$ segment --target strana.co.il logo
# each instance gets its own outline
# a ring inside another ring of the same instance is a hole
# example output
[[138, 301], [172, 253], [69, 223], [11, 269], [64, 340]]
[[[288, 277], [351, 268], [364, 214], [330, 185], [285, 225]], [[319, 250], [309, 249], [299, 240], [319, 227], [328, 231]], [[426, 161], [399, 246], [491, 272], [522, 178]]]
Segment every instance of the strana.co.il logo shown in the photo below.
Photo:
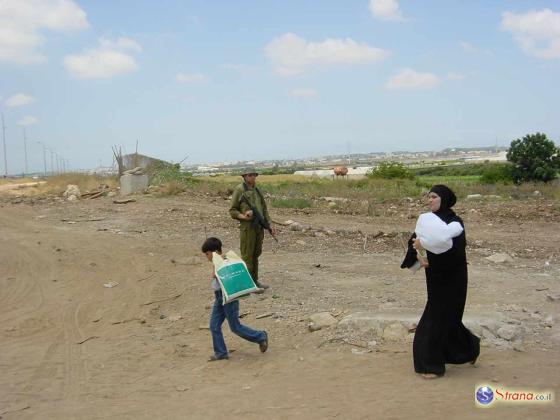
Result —
[[479, 404], [483, 405], [487, 405], [491, 403], [494, 399], [494, 393], [491, 387], [487, 386], [482, 386], [477, 389], [475, 394], [476, 400]]
[[515, 389], [507, 388], [501, 385], [496, 385], [491, 387], [487, 385], [478, 385], [475, 391], [475, 398], [476, 404], [480, 407], [488, 407], [496, 403], [523, 404], [527, 404], [552, 403], [554, 400], [554, 392], [549, 390], [543, 391], [520, 389]]

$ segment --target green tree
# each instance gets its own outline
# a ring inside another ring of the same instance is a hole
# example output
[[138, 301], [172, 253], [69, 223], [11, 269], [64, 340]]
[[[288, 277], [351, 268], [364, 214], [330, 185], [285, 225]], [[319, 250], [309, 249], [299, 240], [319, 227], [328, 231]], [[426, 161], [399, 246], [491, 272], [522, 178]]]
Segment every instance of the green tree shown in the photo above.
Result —
[[521, 139], [517, 139], [512, 142], [507, 153], [507, 159], [513, 164], [512, 169], [512, 177], [514, 182], [518, 183], [530, 181], [542, 181], [547, 182], [556, 178], [558, 170], [560, 170], [560, 151], [556, 146], [553, 141], [549, 140], [545, 134], [541, 133], [527, 135]]

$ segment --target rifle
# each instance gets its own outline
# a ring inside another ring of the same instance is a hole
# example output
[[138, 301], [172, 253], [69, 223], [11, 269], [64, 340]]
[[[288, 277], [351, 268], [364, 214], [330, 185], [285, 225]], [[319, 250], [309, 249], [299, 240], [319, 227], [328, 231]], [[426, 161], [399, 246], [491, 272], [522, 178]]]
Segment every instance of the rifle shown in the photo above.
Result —
[[[249, 207], [252, 212], [251, 224], [253, 228], [261, 227], [269, 232], [275, 241], [278, 242], [277, 238], [273, 232], [269, 223], [258, 210], [258, 209], [249, 202], [245, 195], [242, 195], [241, 201], [245, 200], [245, 202]], [[257, 189], [257, 192], [262, 199], [262, 196]]]

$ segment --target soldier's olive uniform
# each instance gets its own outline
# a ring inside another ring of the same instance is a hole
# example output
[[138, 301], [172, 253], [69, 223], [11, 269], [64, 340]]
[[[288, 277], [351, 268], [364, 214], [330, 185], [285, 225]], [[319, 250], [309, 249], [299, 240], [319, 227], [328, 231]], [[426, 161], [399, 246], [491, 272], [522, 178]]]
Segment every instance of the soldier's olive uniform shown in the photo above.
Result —
[[[241, 256], [245, 263], [253, 279], [258, 282], [258, 259], [262, 252], [262, 245], [264, 237], [264, 229], [260, 226], [254, 226], [251, 221], [240, 220], [240, 246]], [[240, 213], [245, 213], [250, 208], [246, 200], [259, 211], [262, 216], [270, 223], [270, 219], [264, 198], [257, 188], [250, 189], [246, 184], [242, 183], [235, 187], [232, 197], [230, 209], [229, 211], [232, 218], [237, 219]]]

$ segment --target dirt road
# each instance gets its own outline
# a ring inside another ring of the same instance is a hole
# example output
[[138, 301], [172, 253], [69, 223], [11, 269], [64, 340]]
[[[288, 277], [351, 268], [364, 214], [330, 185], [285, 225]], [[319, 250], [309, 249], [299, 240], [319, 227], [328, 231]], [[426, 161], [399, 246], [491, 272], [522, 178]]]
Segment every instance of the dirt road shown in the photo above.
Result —
[[[226, 341], [233, 351], [230, 361], [206, 363], [213, 349], [207, 327], [212, 295], [209, 284], [211, 267], [198, 249], [206, 235], [218, 235], [229, 249], [238, 247], [236, 225], [227, 214], [227, 202], [219, 197], [186, 195], [169, 198], [137, 197], [137, 202], [119, 206], [107, 198], [77, 201], [2, 199], [0, 210], [0, 414], [3, 419], [137, 419], [141, 418], [198, 419], [241, 418], [245, 419], [502, 418], [556, 418], [557, 404], [496, 404], [484, 410], [475, 406], [474, 391], [480, 385], [529, 390], [552, 390], [559, 398], [559, 302], [547, 297], [560, 294], [560, 257], [558, 246], [559, 217], [532, 212], [530, 206], [547, 206], [541, 202], [524, 204], [516, 214], [510, 204], [464, 205], [457, 210], [465, 216], [469, 243], [470, 285], [466, 317], [505, 315], [523, 327], [522, 346], [517, 351], [485, 342], [477, 366], [450, 366], [444, 378], [428, 382], [413, 373], [410, 337], [396, 343], [378, 339], [370, 348], [345, 339], [334, 327], [309, 333], [307, 316], [327, 310], [341, 319], [351, 313], [388, 311], [420, 315], [425, 303], [425, 284], [421, 273], [414, 275], [399, 269], [402, 253], [399, 236], [392, 233], [410, 231], [421, 208], [403, 205], [374, 218], [336, 214], [326, 211], [273, 211], [275, 220], [294, 220], [315, 228], [302, 233], [281, 228], [279, 245], [266, 238], [261, 278], [272, 286], [266, 294], [241, 300], [242, 323], [270, 332], [270, 350], [265, 354], [226, 331]], [[499, 251], [515, 255], [512, 263], [494, 264], [483, 257]], [[335, 233], [323, 233], [317, 228], [326, 226]]]

